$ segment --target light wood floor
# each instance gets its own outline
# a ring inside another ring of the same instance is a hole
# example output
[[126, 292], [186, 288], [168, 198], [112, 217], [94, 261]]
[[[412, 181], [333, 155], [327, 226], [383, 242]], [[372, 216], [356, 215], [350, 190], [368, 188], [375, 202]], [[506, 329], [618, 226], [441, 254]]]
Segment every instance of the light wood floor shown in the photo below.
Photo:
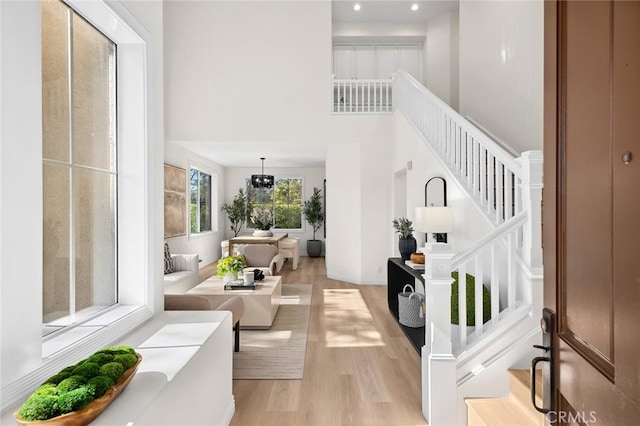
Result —
[[[304, 375], [302, 380], [234, 380], [233, 387], [236, 409], [232, 425], [411, 425], [426, 425], [421, 410], [421, 385], [420, 358], [388, 311], [385, 286], [360, 286], [327, 279], [324, 258], [302, 257], [296, 271], [291, 270], [291, 263], [287, 262], [281, 272], [283, 283], [304, 283], [313, 285]], [[211, 266], [209, 272], [201, 271], [201, 275], [205, 276], [215, 271]]]

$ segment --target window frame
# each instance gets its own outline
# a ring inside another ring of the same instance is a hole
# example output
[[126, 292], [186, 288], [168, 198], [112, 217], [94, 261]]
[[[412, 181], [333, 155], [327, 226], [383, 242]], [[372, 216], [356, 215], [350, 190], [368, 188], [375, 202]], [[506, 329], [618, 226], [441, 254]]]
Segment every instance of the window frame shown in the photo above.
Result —
[[[187, 205], [186, 205], [188, 221], [188, 239], [209, 235], [212, 233], [218, 232], [218, 188], [218, 178], [217, 173], [202, 165], [191, 162], [188, 168], [189, 178], [187, 183], [188, 189]], [[210, 227], [212, 229], [199, 232], [192, 232], [191, 227], [191, 189], [190, 178], [192, 169], [198, 170], [199, 172], [207, 174], [210, 178], [210, 218], [211, 222]]]
[[[149, 45], [156, 49], [152, 36], [120, 2], [64, 0], [67, 5], [116, 43], [118, 84], [116, 99], [117, 109], [118, 169], [121, 176], [117, 201], [120, 207], [116, 218], [119, 226], [118, 243], [118, 305], [99, 316], [44, 339], [41, 335], [42, 320], [40, 303], [34, 302], [21, 309], [24, 314], [29, 316], [20, 329], [3, 334], [3, 353], [20, 355], [5, 358], [2, 363], [6, 373], [3, 378], [1, 410], [17, 404], [49, 377], [64, 367], [72, 364], [122, 337], [152, 317], [156, 308], [162, 308], [161, 295], [156, 289], [161, 289], [162, 265], [162, 237], [155, 213], [161, 204], [156, 188], [162, 180], [161, 151], [149, 143], [163, 128], [157, 124], [162, 115], [155, 106], [154, 94], [147, 89], [161, 82], [157, 73], [147, 66]], [[13, 11], [12, 21], [22, 24], [2, 28], [3, 35], [23, 35], [22, 27], [32, 29], [26, 36], [39, 37], [40, 31], [34, 26], [40, 26], [40, 3], [20, 2], [6, 8]], [[28, 50], [20, 54], [30, 59], [18, 62], [26, 68], [24, 77], [13, 76], [9, 81], [33, 81], [41, 76], [41, 62], [35, 59], [39, 43], [28, 37], [25, 42]], [[42, 298], [42, 286], [22, 286], [19, 301]], [[42, 156], [38, 150], [23, 153], [28, 166], [35, 171], [34, 164], [42, 168]], [[17, 311], [13, 308], [5, 309], [8, 303], [3, 300], [0, 316], [1, 321], [11, 321]], [[28, 110], [21, 110], [21, 116], [36, 118], [41, 116], [41, 112], [34, 111], [33, 103]], [[26, 93], [41, 108], [43, 95], [32, 90]], [[42, 227], [31, 233], [34, 247], [41, 247], [34, 237], [37, 233], [42, 240]], [[29, 185], [35, 191], [42, 191], [42, 181]], [[39, 265], [31, 275], [43, 274], [43, 268]], [[27, 257], [21, 264], [33, 263]], [[3, 10], [1, 17], [4, 23], [7, 18]], [[14, 57], [13, 51], [6, 57]], [[148, 119], [148, 111], [154, 112]], [[42, 222], [42, 211], [38, 215]]]
[[[300, 209], [301, 227], [299, 228], [275, 228], [275, 197], [271, 196], [271, 210], [274, 216], [274, 226], [272, 229], [277, 231], [301, 233], [306, 232], [306, 225], [302, 211], [304, 204], [306, 190], [305, 183], [306, 177], [303, 175], [280, 175], [274, 174], [274, 184], [273, 188], [269, 189], [272, 193], [275, 193], [275, 188], [279, 179], [299, 179], [301, 182], [301, 198]], [[245, 189], [248, 191], [251, 186], [251, 178], [249, 175], [245, 180], [246, 184]], [[247, 229], [254, 229], [251, 223], [247, 223]]]
[[[70, 65], [68, 70], [69, 92], [65, 95], [74, 100], [68, 103], [70, 129], [69, 134], [67, 159], [63, 160], [46, 157], [43, 150], [42, 162], [43, 168], [47, 165], [55, 167], [61, 167], [67, 170], [70, 188], [68, 203], [69, 215], [66, 219], [74, 222], [76, 204], [75, 191], [75, 180], [77, 175], [84, 173], [89, 173], [93, 176], [109, 176], [115, 178], [115, 198], [110, 205], [115, 213], [113, 225], [115, 229], [114, 240], [114, 266], [113, 299], [107, 307], [94, 304], [78, 311], [75, 300], [69, 300], [69, 310], [67, 314], [49, 321], [42, 320], [43, 336], [47, 338], [79, 323], [84, 323], [114, 308], [118, 303], [118, 189], [119, 185], [118, 168], [118, 115], [116, 97], [118, 89], [118, 82], [117, 44], [74, 9], [62, 0], [60, 3], [67, 9], [69, 18], [66, 30], [69, 38], [67, 42], [67, 52]], [[113, 84], [109, 89], [109, 102], [114, 101], [109, 112], [112, 119], [108, 124], [115, 143], [111, 168], [109, 169], [100, 166], [85, 164], [76, 159], [74, 155], [76, 145], [85, 143], [78, 139], [71, 130], [76, 119], [73, 113], [75, 101], [73, 82], [75, 77], [74, 72], [74, 37], [73, 32], [75, 27], [74, 20], [75, 15], [111, 44], [112, 53], [110, 60], [110, 80]], [[68, 279], [69, 293], [70, 298], [75, 296], [79, 287], [88, 285], [95, 294], [94, 283], [82, 283], [76, 278], [76, 274], [70, 266]], [[70, 252], [68, 257], [73, 258], [76, 252], [77, 240], [73, 237], [76, 231], [70, 231], [68, 244]]]

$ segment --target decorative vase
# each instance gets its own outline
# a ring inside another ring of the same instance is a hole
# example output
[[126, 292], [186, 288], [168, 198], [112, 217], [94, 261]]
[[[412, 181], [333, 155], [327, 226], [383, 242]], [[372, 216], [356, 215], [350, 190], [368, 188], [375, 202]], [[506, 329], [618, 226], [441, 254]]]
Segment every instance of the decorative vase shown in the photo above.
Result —
[[252, 235], [258, 237], [268, 237], [273, 236], [273, 234], [271, 230], [265, 230], [255, 229]]
[[308, 240], [307, 243], [307, 253], [309, 257], [320, 257], [322, 252], [322, 241], [320, 240]]
[[222, 280], [224, 285], [225, 285], [232, 281], [237, 279], [237, 273], [235, 272], [226, 272], [223, 277]]
[[399, 237], [399, 251], [401, 255], [402, 260], [406, 261], [410, 259], [411, 253], [415, 252], [417, 248], [417, 243], [414, 237], [412, 235], [408, 237]]

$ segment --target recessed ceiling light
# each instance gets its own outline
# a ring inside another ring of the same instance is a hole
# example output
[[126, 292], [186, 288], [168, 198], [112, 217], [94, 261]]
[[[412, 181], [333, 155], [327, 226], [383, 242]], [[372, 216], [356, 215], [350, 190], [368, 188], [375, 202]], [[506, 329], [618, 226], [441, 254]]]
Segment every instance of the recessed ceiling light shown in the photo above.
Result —
[[411, 9], [413, 11], [417, 11], [419, 9], [419, 5], [417, 3], [413, 3], [415, 4], [412, 4]]
[[353, 8], [355, 11], [359, 11], [361, 8], [360, 4], [358, 3], [356, 3], [353, 7]]

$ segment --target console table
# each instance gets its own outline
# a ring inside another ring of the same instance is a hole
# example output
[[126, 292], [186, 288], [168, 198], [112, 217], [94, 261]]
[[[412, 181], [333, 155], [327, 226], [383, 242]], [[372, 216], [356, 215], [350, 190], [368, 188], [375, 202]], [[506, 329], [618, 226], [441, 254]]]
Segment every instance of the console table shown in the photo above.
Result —
[[[390, 311], [397, 321], [398, 319], [398, 293], [402, 292], [405, 285], [410, 283], [415, 290], [415, 280], [420, 280], [424, 285], [423, 271], [419, 271], [407, 266], [401, 258], [389, 258], [387, 266], [388, 307]], [[414, 328], [404, 326], [398, 322], [401, 328], [420, 356], [421, 348], [425, 343], [425, 327]]]

